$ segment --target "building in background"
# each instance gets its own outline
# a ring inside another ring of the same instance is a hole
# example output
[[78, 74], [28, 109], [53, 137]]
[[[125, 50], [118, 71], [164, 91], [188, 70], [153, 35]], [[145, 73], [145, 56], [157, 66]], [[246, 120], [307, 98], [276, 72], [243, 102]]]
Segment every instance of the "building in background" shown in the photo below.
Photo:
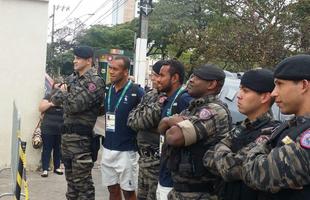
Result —
[[136, 7], [136, 3], [135, 0], [113, 0], [112, 11], [113, 9], [112, 16], [112, 25], [120, 24], [123, 23], [133, 20], [135, 16]]
[[26, 151], [28, 168], [34, 168], [39, 164], [40, 158], [40, 150], [33, 149], [31, 145], [31, 139], [32, 133], [39, 119], [40, 114], [38, 110], [39, 103], [43, 97], [44, 93], [44, 82], [46, 59], [46, 48], [48, 17], [48, 0], [0, 0], [0, 39], [1, 49], [0, 58], [1, 62], [0, 67], [1, 72], [0, 87], [1, 98], [0, 109], [0, 169], [11, 165], [11, 147], [13, 120], [13, 101], [15, 103], [21, 118], [21, 130], [20, 132], [22, 140], [27, 141], [27, 146]]

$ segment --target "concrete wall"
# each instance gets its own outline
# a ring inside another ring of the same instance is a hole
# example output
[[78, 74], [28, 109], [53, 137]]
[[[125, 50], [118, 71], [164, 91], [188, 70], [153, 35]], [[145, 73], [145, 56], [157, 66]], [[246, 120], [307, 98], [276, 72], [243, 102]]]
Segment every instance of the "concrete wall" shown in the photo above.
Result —
[[31, 142], [31, 134], [38, 120], [39, 113], [38, 110], [38, 104], [42, 98], [44, 86], [44, 78], [46, 54], [46, 48], [48, 16], [48, 0], [0, 0], [0, 58], [0, 69], [1, 73], [0, 84], [0, 95], [1, 93], [0, 103], [0, 168], [10, 166], [11, 150], [12, 120], [13, 100], [15, 101], [21, 117], [21, 135], [23, 140], [27, 141], [27, 157], [28, 167], [32, 168], [38, 164], [40, 151], [32, 149]]

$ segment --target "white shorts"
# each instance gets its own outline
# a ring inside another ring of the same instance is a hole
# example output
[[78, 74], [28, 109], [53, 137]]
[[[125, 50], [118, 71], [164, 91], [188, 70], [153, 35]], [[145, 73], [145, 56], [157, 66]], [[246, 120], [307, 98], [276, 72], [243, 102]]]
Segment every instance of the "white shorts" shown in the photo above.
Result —
[[133, 151], [119, 151], [111, 150], [103, 148], [101, 164], [102, 182], [104, 186], [109, 186], [117, 184], [120, 184], [121, 189], [127, 191], [133, 191], [137, 189], [137, 185], [138, 163], [138, 156], [137, 152]]
[[174, 188], [170, 187], [166, 187], [162, 186], [158, 183], [156, 192], [156, 196], [157, 200], [167, 200], [168, 198], [168, 196], [169, 192]]

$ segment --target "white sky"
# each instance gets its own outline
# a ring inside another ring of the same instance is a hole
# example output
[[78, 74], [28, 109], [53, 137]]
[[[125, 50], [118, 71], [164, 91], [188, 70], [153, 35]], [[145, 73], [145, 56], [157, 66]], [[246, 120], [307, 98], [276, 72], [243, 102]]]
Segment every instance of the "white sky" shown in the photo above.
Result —
[[[75, 18], [79, 18], [82, 22], [87, 21], [85, 22], [89, 27], [89, 25], [101, 23], [99, 24], [111, 24], [112, 20], [112, 0], [49, 0], [49, 25], [48, 36], [51, 32], [52, 21], [53, 5], [58, 6], [55, 12], [55, 30], [64, 26], [71, 20], [71, 21]], [[66, 7], [63, 10], [62, 7]]]

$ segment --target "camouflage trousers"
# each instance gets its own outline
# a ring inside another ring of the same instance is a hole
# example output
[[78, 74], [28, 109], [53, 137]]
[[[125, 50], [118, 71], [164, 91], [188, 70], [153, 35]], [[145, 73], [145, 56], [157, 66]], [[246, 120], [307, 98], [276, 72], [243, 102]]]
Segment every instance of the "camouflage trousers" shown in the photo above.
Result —
[[138, 200], [156, 200], [156, 193], [158, 181], [159, 173], [159, 164], [154, 166], [146, 167], [142, 167], [144, 166], [140, 165], [140, 159], [139, 162], [139, 166], [138, 185], [138, 195], [137, 193]]
[[211, 195], [209, 193], [193, 192], [178, 192], [173, 189], [169, 192], [168, 196], [168, 200], [218, 200], [217, 196]]
[[92, 178], [91, 172], [94, 164], [93, 163], [91, 155], [91, 137], [76, 135], [78, 134], [63, 134], [62, 136], [61, 147], [62, 157], [65, 167], [65, 175], [67, 182], [67, 189], [66, 196], [67, 200], [95, 200], [95, 190]]

